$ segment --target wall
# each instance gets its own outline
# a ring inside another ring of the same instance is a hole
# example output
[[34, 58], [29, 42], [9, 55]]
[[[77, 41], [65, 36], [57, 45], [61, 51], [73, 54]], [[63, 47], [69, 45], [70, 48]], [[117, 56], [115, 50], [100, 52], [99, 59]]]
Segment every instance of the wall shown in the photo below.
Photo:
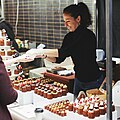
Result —
[[[59, 48], [61, 45], [64, 35], [68, 32], [66, 28], [65, 29], [62, 16], [62, 12], [63, 8], [70, 4], [74, 4], [74, 0], [4, 0], [5, 19], [9, 22], [10, 22], [14, 29], [15, 33], [17, 32], [17, 36], [19, 36], [23, 38], [23, 39], [27, 39], [31, 41], [36, 41], [37, 43], [41, 43], [46, 44], [47, 48]], [[86, 2], [86, 3], [90, 8], [91, 12], [93, 16], [93, 21], [95, 21], [95, 11], [94, 10], [95, 6], [92, 4], [94, 4], [93, 0], [79, 0], [79, 2], [81, 1]], [[17, 29], [15, 29], [16, 27], [15, 28], [17, 17], [17, 5], [19, 5], [19, 9], [18, 20]], [[95, 32], [95, 22], [94, 23], [92, 27], [91, 25], [91, 30], [92, 28]], [[19, 4], [16, 2], [19, 1]]]

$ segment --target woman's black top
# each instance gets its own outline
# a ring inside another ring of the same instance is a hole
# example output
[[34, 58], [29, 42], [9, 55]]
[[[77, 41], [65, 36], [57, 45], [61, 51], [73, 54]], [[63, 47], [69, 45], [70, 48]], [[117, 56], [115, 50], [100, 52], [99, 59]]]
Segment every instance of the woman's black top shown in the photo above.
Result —
[[84, 27], [80, 25], [74, 32], [69, 32], [64, 38], [62, 45], [60, 49], [58, 49], [59, 56], [56, 61], [58, 63], [59, 63], [65, 60], [65, 58], [71, 56], [72, 59], [74, 64], [75, 77], [79, 79], [82, 82], [87, 82], [96, 81], [98, 78], [100, 74], [100, 71], [96, 61], [96, 38], [94, 33], [90, 30], [85, 27]]

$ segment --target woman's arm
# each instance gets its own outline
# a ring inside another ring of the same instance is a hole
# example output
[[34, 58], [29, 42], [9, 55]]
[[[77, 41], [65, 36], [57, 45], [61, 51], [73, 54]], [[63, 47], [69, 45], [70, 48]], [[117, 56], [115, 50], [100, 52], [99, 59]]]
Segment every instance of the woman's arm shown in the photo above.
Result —
[[51, 62], [56, 62], [56, 57], [59, 57], [58, 53], [58, 49], [30, 49], [32, 50], [28, 50], [26, 53], [26, 55], [33, 56], [35, 56], [37, 58], [41, 58], [46, 59]]

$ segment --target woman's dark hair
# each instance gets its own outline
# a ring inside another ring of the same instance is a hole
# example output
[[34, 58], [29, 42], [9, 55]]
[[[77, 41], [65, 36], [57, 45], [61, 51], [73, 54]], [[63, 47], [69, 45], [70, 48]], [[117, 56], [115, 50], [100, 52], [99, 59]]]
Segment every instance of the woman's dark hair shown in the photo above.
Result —
[[79, 2], [81, 3], [78, 3], [78, 5], [74, 4], [70, 5], [65, 8], [64, 7], [63, 14], [66, 13], [64, 14], [68, 14], [72, 17], [76, 19], [79, 15], [81, 17], [81, 21], [80, 24], [86, 26], [87, 27], [92, 24], [91, 15], [89, 9], [86, 4], [83, 3], [83, 2]]

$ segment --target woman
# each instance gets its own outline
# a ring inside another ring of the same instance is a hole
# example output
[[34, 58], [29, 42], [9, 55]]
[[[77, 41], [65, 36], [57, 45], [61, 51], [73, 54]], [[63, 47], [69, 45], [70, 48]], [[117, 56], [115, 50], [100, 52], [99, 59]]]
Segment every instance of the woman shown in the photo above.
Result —
[[70, 32], [66, 35], [65, 36], [62, 45], [60, 49], [43, 49], [39, 50], [37, 49], [29, 50], [27, 53], [27, 54], [36, 56], [41, 55], [42, 58], [45, 58], [50, 61], [59, 63], [65, 60], [66, 57], [71, 56], [72, 60], [73, 60], [75, 73], [74, 90], [74, 95], [77, 96], [80, 90], [81, 92], [81, 90], [85, 91], [89, 89], [95, 88], [99, 88], [104, 78], [102, 75], [101, 71], [100, 71], [96, 61], [96, 38], [94, 33], [90, 30], [87, 27], [91, 25], [92, 23], [91, 19], [91, 15], [88, 8], [84, 3], [81, 2], [77, 4], [79, 5], [73, 4], [63, 9], [63, 17], [65, 26], [67, 27]]
[[10, 80], [6, 70], [3, 62], [1, 56], [0, 57], [0, 120], [12, 120], [11, 116], [7, 108], [7, 104], [8, 105], [16, 101], [18, 95], [16, 91], [12, 88]]

